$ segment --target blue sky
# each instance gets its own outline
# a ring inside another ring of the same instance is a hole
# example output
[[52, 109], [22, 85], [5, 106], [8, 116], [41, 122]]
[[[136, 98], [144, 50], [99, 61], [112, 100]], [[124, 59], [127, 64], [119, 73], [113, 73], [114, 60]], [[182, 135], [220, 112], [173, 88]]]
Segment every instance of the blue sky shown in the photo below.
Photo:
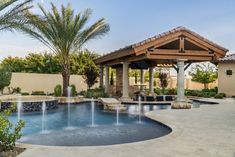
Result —
[[[107, 0], [35, 0], [35, 3], [42, 3], [48, 10], [51, 2], [53, 2], [57, 5], [72, 3], [73, 8], [78, 12], [90, 7], [93, 11], [93, 14], [90, 23], [102, 17], [104, 17], [110, 25], [111, 29], [108, 35], [107, 35], [101, 39], [92, 41], [83, 47], [97, 52], [101, 54], [109, 52], [122, 47], [145, 39], [178, 26], [184, 26], [219, 44], [230, 50], [230, 52], [235, 52], [235, 1], [233, 0], [184, 0]], [[13, 56], [24, 56], [30, 52], [42, 52], [47, 49], [39, 42], [19, 33], [1, 32], [0, 35], [0, 59], [10, 55]], [[40, 12], [35, 6], [34, 12]]]

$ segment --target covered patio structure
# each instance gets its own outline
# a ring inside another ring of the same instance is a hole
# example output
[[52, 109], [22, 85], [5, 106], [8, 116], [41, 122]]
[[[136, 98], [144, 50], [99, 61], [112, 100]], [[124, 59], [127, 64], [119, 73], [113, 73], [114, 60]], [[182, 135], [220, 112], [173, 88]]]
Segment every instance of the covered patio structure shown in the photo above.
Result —
[[[176, 102], [181, 103], [185, 102], [184, 87], [184, 83], [185, 71], [192, 63], [208, 61], [213, 62], [217, 62], [218, 58], [223, 58], [228, 50], [222, 47], [192, 31], [184, 27], [179, 27], [150, 38], [145, 40], [125, 47], [97, 58], [95, 61], [96, 64], [100, 65], [100, 86], [105, 87], [105, 89], [108, 93], [109, 85], [109, 67], [116, 68], [116, 92], [120, 91], [122, 95], [120, 99], [125, 101], [131, 98], [130, 97], [128, 92], [129, 84], [129, 68], [135, 69], [139, 69], [141, 72], [140, 81], [142, 85], [144, 82], [144, 70], [149, 70], [149, 91], [150, 95], [154, 94], [153, 79], [153, 69], [159, 65], [171, 65], [177, 72], [177, 97]], [[105, 68], [105, 85], [103, 80], [104, 72]]]

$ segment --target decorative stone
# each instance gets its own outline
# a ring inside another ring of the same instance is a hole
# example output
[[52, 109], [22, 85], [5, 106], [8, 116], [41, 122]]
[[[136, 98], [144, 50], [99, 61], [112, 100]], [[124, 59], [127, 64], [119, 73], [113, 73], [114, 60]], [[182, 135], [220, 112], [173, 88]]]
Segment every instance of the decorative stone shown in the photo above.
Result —
[[103, 104], [104, 108], [104, 110], [113, 111], [117, 111], [115, 110], [119, 109], [119, 111], [125, 111], [128, 109], [122, 104], [121, 103], [121, 102], [116, 99], [112, 98], [100, 98], [99, 101]]
[[[23, 112], [28, 112], [41, 111], [42, 109], [42, 107], [43, 101], [28, 102], [28, 101], [26, 102], [22, 102], [22, 108]], [[45, 101], [46, 105], [46, 110], [48, 110], [57, 109], [58, 107], [58, 100], [47, 100]], [[0, 110], [4, 110], [8, 108], [12, 105], [12, 102], [2, 102], [1, 104], [1, 108]]]
[[111, 111], [117, 111], [115, 110], [119, 109], [119, 111], [126, 111], [127, 109], [124, 105], [120, 104], [104, 104], [103, 107], [104, 105], [104, 110]]
[[173, 102], [171, 106], [172, 109], [191, 109], [191, 104], [187, 102]]

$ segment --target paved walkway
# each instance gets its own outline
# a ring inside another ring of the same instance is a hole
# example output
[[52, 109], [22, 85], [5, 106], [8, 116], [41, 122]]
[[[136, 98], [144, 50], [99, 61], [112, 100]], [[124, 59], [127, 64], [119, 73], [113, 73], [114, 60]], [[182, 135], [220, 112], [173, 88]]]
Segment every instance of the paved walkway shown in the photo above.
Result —
[[173, 128], [173, 132], [166, 136], [151, 140], [141, 142], [111, 146], [89, 147], [55, 147], [33, 146], [26, 146], [29, 148], [18, 157], [84, 157], [235, 157], [235, 100], [229, 99], [220, 101], [220, 105], [203, 106], [189, 110], [169, 110], [153, 111], [147, 114], [147, 116], [162, 122]]

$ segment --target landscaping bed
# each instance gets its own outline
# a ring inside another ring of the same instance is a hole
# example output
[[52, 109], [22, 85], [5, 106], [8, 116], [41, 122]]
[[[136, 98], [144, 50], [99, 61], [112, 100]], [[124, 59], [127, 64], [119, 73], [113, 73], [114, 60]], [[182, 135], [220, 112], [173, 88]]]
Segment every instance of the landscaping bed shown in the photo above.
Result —
[[13, 150], [7, 151], [3, 151], [0, 146], [0, 157], [15, 157], [20, 154], [26, 149], [24, 148], [15, 147]]

